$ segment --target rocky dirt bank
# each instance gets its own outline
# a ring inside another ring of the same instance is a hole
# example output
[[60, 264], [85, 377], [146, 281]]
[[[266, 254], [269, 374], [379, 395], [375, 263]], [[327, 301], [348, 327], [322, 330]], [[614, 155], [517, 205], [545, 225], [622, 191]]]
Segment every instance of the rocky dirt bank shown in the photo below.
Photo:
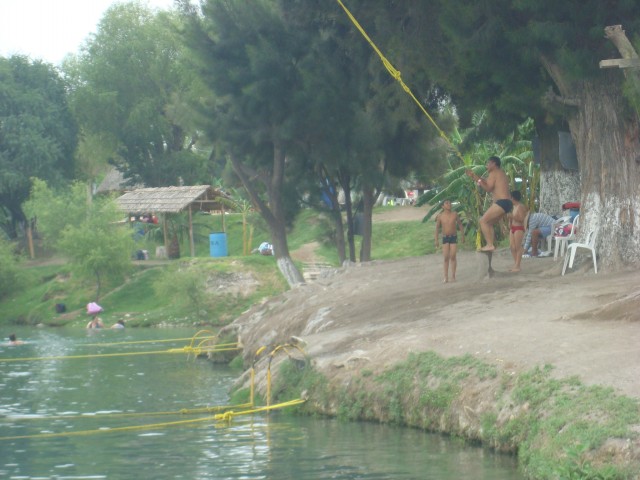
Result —
[[[523, 271], [517, 274], [507, 273], [512, 260], [508, 251], [498, 251], [492, 262], [497, 274], [487, 277], [487, 258], [481, 253], [461, 252], [458, 259], [458, 282], [442, 284], [442, 258], [439, 254], [395, 261], [378, 261], [336, 269], [315, 281], [270, 300], [246, 312], [230, 327], [238, 332], [245, 347], [245, 357], [249, 362], [257, 348], [287, 343], [294, 337], [300, 338], [314, 367], [331, 385], [348, 386], [363, 375], [372, 377], [406, 360], [410, 353], [434, 352], [444, 358], [468, 357], [494, 367], [502, 380], [494, 382], [474, 376], [454, 413], [447, 420], [428, 424], [435, 429], [482, 439], [482, 415], [491, 410], [497, 418], [517, 415], [526, 405], [495, 405], [496, 391], [505, 388], [504, 378], [516, 377], [537, 367], [552, 366], [551, 378], [562, 379], [574, 376], [584, 385], [610, 387], [612, 393], [637, 400], [640, 396], [640, 291], [640, 271], [595, 275], [586, 261], [564, 277], [560, 275], [561, 264], [550, 258], [523, 260]], [[636, 437], [612, 440], [602, 447], [610, 453], [595, 452], [603, 461], [628, 463], [640, 462], [640, 443]]]

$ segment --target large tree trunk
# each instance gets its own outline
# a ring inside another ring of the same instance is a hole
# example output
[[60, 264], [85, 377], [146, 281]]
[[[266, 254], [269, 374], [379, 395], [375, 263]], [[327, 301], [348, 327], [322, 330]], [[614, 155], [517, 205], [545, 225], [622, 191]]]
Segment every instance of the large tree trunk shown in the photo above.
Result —
[[341, 265], [345, 262], [346, 258], [346, 248], [345, 237], [344, 224], [343, 220], [342, 213], [338, 204], [336, 202], [336, 207], [332, 212], [333, 217], [336, 230], [335, 237], [336, 247], [339, 261]]
[[578, 155], [582, 186], [580, 226], [582, 235], [594, 228], [598, 233], [597, 250], [600, 264], [605, 268], [616, 270], [629, 265], [640, 263], [640, 238], [637, 234], [636, 225], [640, 225], [640, 201], [639, 182], [640, 144], [639, 140], [640, 124], [637, 112], [630, 112], [622, 96], [622, 75], [618, 72], [605, 72], [599, 81], [582, 83], [576, 90], [580, 103], [577, 113], [568, 120]]
[[354, 263], [356, 262], [355, 239], [356, 232], [355, 231], [355, 219], [353, 210], [353, 206], [351, 198], [351, 179], [350, 175], [346, 174], [344, 175], [340, 175], [340, 182], [345, 198], [345, 206], [347, 230], [347, 242], [349, 249], [349, 260]]
[[[536, 126], [540, 147], [540, 196], [539, 211], [547, 214], [559, 216], [562, 212], [561, 205], [570, 201], [578, 201], [580, 197], [580, 179], [579, 172], [567, 170], [562, 167], [559, 156], [559, 146], [558, 131], [560, 127], [557, 123], [547, 124], [544, 119], [536, 119]], [[565, 130], [569, 127], [565, 125]]]
[[331, 182], [328, 187], [323, 189], [324, 195], [325, 193], [330, 200], [331, 206], [330, 214], [335, 226], [335, 236], [334, 240], [340, 264], [342, 265], [346, 259], [346, 250], [344, 226], [343, 218], [338, 199], [338, 190], [334, 182], [329, 180], [329, 175], [323, 171], [323, 175], [320, 179], [321, 182]]
[[[615, 270], [640, 264], [640, 239], [635, 226], [640, 224], [640, 193], [638, 188], [640, 181], [640, 119], [636, 110], [630, 107], [622, 96], [624, 74], [634, 76], [633, 72], [623, 73], [619, 70], [602, 70], [596, 79], [570, 83], [560, 68], [546, 58], [542, 58], [543, 64], [560, 92], [559, 102], [570, 109], [567, 118], [576, 148], [580, 171], [581, 185], [580, 239], [593, 228], [598, 236], [596, 247], [599, 265], [604, 269]], [[608, 27], [605, 32], [619, 50], [624, 59], [637, 56], [620, 27]]]
[[372, 219], [373, 209], [375, 202], [375, 198], [374, 187], [370, 186], [364, 186], [362, 190], [363, 211], [362, 214], [362, 240], [360, 254], [360, 262], [366, 262], [371, 260], [372, 228]]
[[[281, 197], [282, 185], [284, 177], [285, 157], [284, 150], [275, 142], [273, 157], [273, 165], [270, 174], [251, 171], [240, 159], [232, 155], [231, 162], [234, 170], [240, 179], [251, 199], [254, 206], [265, 220], [269, 226], [271, 238], [278, 267], [291, 288], [305, 283], [304, 278], [291, 259], [287, 241], [285, 216]], [[255, 181], [259, 181], [265, 186], [268, 193], [268, 205], [259, 194]]]

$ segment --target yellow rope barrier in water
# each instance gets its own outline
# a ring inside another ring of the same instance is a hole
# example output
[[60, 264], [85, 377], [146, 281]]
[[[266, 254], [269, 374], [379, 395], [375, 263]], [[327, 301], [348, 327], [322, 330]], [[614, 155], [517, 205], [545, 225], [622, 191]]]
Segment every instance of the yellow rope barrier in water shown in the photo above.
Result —
[[270, 404], [271, 398], [271, 379], [272, 381], [271, 372], [271, 364], [273, 359], [275, 355], [278, 351], [283, 350], [287, 354], [289, 358], [293, 358], [289, 352], [288, 347], [297, 349], [302, 355], [306, 357], [306, 354], [303, 349], [296, 345], [288, 344], [283, 344], [276, 347], [270, 352], [269, 356], [269, 360], [267, 368], [267, 406], [271, 405]]
[[145, 417], [179, 415], [189, 415], [212, 414], [224, 410], [228, 410], [234, 408], [249, 408], [254, 406], [250, 403], [244, 403], [235, 405], [215, 406], [203, 407], [188, 409], [181, 409], [176, 411], [158, 412], [138, 412], [98, 413], [87, 413], [74, 415], [26, 416], [4, 417], [0, 418], [0, 422], [7, 420], [14, 421], [27, 421], [71, 419], [92, 419], [115, 418]]
[[[101, 346], [114, 346], [134, 344], [159, 343], [164, 343], [175, 342], [180, 341], [193, 340], [193, 337], [189, 337], [187, 338], [163, 339], [152, 340], [132, 341], [114, 342], [106, 343], [102, 343], [82, 344], [82, 346], [90, 347]], [[214, 335], [206, 338], [218, 338]]]
[[439, 134], [454, 151], [464, 165], [465, 163], [461, 153], [442, 130], [416, 97], [408, 86], [404, 82], [401, 77], [401, 72], [397, 70], [379, 49], [353, 15], [341, 0], [337, 0], [337, 2], [342, 8], [351, 21], [370, 45], [379, 57], [389, 73], [395, 80], [399, 82], [404, 91], [409, 95], [435, 128]]
[[46, 433], [27, 435], [0, 437], [0, 441], [7, 440], [27, 439], [48, 438], [65, 437], [91, 435], [105, 433], [110, 433], [140, 430], [147, 430], [155, 428], [161, 428], [180, 425], [190, 424], [200, 422], [211, 421], [214, 417], [206, 417], [206, 418], [183, 420], [178, 421], [152, 424], [148, 424], [137, 426], [113, 427], [107, 427], [99, 429], [80, 431], [52, 433]]
[[[5, 358], [0, 360], [1, 362], [37, 361], [46, 360], [75, 359], [100, 358], [123, 356], [146, 355], [185, 353], [196, 356], [207, 353], [213, 353], [237, 350], [241, 348], [238, 343], [215, 344], [208, 346], [202, 346], [214, 338], [219, 337], [209, 330], [201, 330], [192, 337], [179, 339], [151, 340], [97, 344], [87, 344], [83, 346], [109, 346], [129, 344], [138, 344], [166, 342], [190, 340], [190, 344], [187, 346], [160, 351], [142, 352], [128, 352], [61, 356], [41, 357]], [[200, 340], [197, 346], [193, 346], [196, 340]], [[206, 333], [212, 335], [199, 336]]]
[[[49, 438], [91, 435], [100, 433], [145, 430], [189, 424], [213, 420], [230, 422], [236, 416], [264, 412], [297, 405], [305, 402], [307, 399], [297, 399], [275, 405], [270, 405], [238, 411], [231, 410], [231, 408], [241, 408], [254, 407], [253, 391], [254, 387], [254, 369], [257, 358], [267, 347], [261, 347], [256, 351], [253, 361], [251, 383], [251, 402], [232, 406], [204, 407], [193, 409], [182, 409], [178, 411], [168, 412], [115, 413], [95, 414], [67, 415], [36, 417], [13, 418], [10, 420], [40, 420], [67, 419], [92, 419], [138, 417], [168, 415], [207, 414], [217, 411], [228, 409], [227, 411], [201, 419], [194, 419], [134, 426], [116, 427], [106, 427], [98, 429], [81, 431], [0, 437], [0, 441], [7, 440]], [[195, 336], [191, 341], [191, 346], [163, 351], [83, 355], [52, 357], [42, 357], [7, 359], [0, 359], [0, 361], [22, 361], [56, 359], [67, 359], [122, 356], [131, 355], [159, 354], [174, 353], [236, 350], [241, 347], [236, 344], [222, 344], [215, 347], [237, 345], [233, 348], [211, 348], [193, 347]], [[288, 348], [293, 347], [305, 355], [304, 351], [296, 345], [285, 344], [275, 347], [270, 354], [269, 365], [267, 372], [267, 387], [268, 393], [266, 401], [270, 402], [270, 367], [272, 359], [277, 352], [282, 350], [290, 356]]]
[[269, 405], [261, 407], [257, 407], [253, 409], [239, 412], [229, 411], [220, 414], [216, 414], [213, 419], [220, 420], [230, 420], [235, 416], [244, 415], [263, 412], [298, 405], [307, 401], [304, 399], [296, 399], [293, 400], [274, 405]]
[[250, 402], [252, 407], [254, 405], [255, 387], [255, 367], [258, 357], [262, 352], [266, 350], [267, 346], [262, 346], [255, 352], [252, 364], [250, 375]]
[[29, 435], [24, 435], [0, 437], [0, 441], [24, 439], [55, 438], [62, 437], [81, 436], [108, 433], [122, 432], [140, 430], [145, 430], [191, 424], [210, 421], [220, 421], [224, 420], [228, 422], [234, 417], [237, 416], [263, 412], [297, 405], [307, 401], [303, 399], [297, 399], [275, 405], [255, 408], [237, 412], [231, 410], [220, 414], [203, 418], [160, 423], [120, 427], [106, 427], [98, 429], [71, 432], [45, 433]]
[[41, 361], [48, 360], [79, 359], [117, 357], [128, 356], [151, 355], [185, 353], [199, 355], [205, 353], [212, 353], [226, 351], [238, 350], [239, 347], [227, 347], [218, 349], [214, 347], [193, 348], [195, 347], [183, 347], [159, 351], [139, 352], [132, 352], [110, 353], [61, 356], [41, 357], [7, 358], [0, 359], [0, 362]]

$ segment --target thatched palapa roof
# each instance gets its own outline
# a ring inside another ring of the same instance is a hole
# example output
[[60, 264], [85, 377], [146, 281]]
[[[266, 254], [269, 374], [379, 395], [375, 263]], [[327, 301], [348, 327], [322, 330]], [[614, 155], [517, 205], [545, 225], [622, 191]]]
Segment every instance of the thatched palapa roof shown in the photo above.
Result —
[[190, 210], [223, 210], [221, 200], [230, 198], [225, 194], [207, 185], [192, 186], [147, 188], [140, 188], [125, 194], [116, 199], [120, 209], [130, 214], [139, 215], [147, 213], [178, 213], [192, 206]]

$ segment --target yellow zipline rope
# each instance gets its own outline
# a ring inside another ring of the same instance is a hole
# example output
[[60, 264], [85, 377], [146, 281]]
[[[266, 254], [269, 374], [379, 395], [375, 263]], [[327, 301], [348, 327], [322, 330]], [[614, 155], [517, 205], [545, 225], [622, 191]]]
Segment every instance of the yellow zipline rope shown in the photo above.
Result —
[[454, 151], [463, 164], [465, 164], [464, 159], [459, 151], [419, 101], [408, 86], [404, 82], [401, 77], [401, 72], [396, 69], [382, 53], [371, 39], [363, 28], [341, 0], [337, 0], [338, 3], [355, 26], [371, 46], [376, 53], [391, 76], [397, 81], [398, 81], [403, 89], [413, 100], [435, 128], [439, 134]]

